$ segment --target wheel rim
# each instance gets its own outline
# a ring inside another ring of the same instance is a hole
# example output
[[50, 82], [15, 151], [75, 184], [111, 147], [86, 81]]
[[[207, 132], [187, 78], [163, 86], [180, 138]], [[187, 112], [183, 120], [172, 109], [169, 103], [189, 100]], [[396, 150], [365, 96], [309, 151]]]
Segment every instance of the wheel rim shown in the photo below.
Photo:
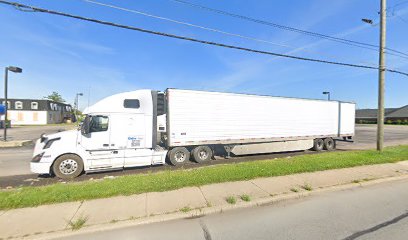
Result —
[[323, 147], [323, 142], [322, 141], [318, 141], [317, 146], [320, 147], [318, 148]]
[[77, 171], [78, 168], [78, 164], [75, 160], [71, 159], [66, 159], [60, 163], [59, 168], [60, 172], [65, 175], [69, 175]]
[[208, 156], [208, 152], [206, 150], [202, 149], [203, 150], [200, 150], [198, 154], [200, 159], [206, 159]]
[[333, 146], [333, 142], [332, 141], [328, 141], [327, 143], [327, 147], [330, 148]]
[[175, 153], [175, 158], [173, 158], [177, 161], [175, 162], [184, 162], [185, 160], [186, 154], [184, 152], [180, 151], [179, 151]]

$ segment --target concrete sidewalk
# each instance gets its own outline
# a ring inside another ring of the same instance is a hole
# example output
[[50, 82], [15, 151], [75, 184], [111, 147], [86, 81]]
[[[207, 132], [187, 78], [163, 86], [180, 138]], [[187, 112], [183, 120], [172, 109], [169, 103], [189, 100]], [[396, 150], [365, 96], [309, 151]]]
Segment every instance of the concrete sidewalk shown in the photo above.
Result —
[[[402, 178], [408, 177], [408, 161], [396, 163], [366, 166], [310, 173], [305, 173], [278, 177], [262, 178], [246, 181], [231, 182], [207, 185], [199, 187], [189, 187], [167, 192], [154, 192], [128, 196], [123, 196], [101, 199], [41, 206], [33, 208], [28, 208], [0, 211], [0, 238], [45, 238], [63, 234], [72, 233], [69, 222], [75, 222], [80, 219], [86, 219], [85, 228], [79, 231], [119, 226], [118, 221], [124, 223], [135, 224], [162, 221], [169, 219], [191, 217], [211, 213], [220, 212], [239, 207], [255, 206], [276, 201], [281, 199], [306, 196], [327, 189], [351, 187], [356, 187], [377, 179]], [[230, 204], [225, 199], [229, 197], [233, 197], [238, 201], [234, 204]], [[250, 198], [250, 202], [244, 202], [240, 197], [247, 194]]]

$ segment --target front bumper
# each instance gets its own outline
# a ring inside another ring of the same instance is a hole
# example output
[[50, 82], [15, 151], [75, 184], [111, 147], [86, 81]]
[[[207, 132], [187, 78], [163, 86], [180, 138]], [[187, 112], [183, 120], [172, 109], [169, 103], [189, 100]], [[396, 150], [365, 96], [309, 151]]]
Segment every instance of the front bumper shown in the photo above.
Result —
[[50, 170], [52, 163], [35, 162], [31, 162], [30, 164], [30, 168], [31, 172], [39, 174], [50, 174]]

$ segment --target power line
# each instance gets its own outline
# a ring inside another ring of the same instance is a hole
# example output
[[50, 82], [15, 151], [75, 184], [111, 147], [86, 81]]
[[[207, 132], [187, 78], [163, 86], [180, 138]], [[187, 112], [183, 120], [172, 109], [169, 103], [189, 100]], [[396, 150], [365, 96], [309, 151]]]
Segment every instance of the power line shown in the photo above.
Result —
[[[201, 9], [236, 18], [260, 24], [266, 25], [284, 30], [289, 31], [295, 32], [311, 36], [325, 39], [345, 44], [357, 47], [378, 51], [379, 45], [370, 44], [352, 40], [331, 36], [315, 32], [308, 31], [300, 29], [282, 25], [263, 20], [257, 19], [250, 17], [229, 12], [221, 10], [208, 7], [194, 3], [183, 0], [171, 0], [171, 1], [183, 4], [192, 7]], [[408, 54], [391, 48], [385, 48], [388, 50], [388, 54], [405, 58], [399, 55], [402, 55], [408, 57]], [[397, 53], [398, 54], [393, 54], [389, 52]]]
[[387, 11], [391, 9], [394, 11], [395, 11], [395, 8], [401, 5], [408, 3], [408, 1], [401, 1], [397, 3], [392, 6], [393, 7], [387, 8], [386, 12]]
[[[253, 49], [237, 46], [220, 43], [204, 40], [198, 39], [166, 33], [150, 30], [132, 26], [124, 25], [116, 23], [104, 21], [66, 13], [26, 5], [19, 3], [0, 0], [0, 3], [26, 9], [49, 14], [62, 16], [105, 25], [126, 29], [167, 37], [171, 38], [178, 39], [210, 45], [233, 49], [244, 51], [274, 56], [282, 57], [299, 60], [322, 63], [336, 65], [352, 67], [368, 69], [372, 69], [379, 70], [379, 67], [375, 67], [350, 63], [340, 62], [318, 59], [308, 58], [296, 56], [277, 53]], [[408, 73], [402, 72], [400, 71], [382, 68], [383, 70], [408, 76]]]
[[111, 8], [141, 15], [153, 18], [171, 22], [183, 25], [197, 28], [214, 32], [223, 34], [237, 37], [249, 40], [266, 43], [282, 47], [291, 48], [296, 48], [296, 47], [273, 42], [266, 40], [256, 38], [243, 35], [234, 33], [227, 32], [222, 30], [206, 27], [186, 22], [176, 20], [169, 18], [159, 16], [136, 10], [121, 7], [113, 5], [90, 0], [83, 0], [83, 1], [94, 4]]
[[[271, 44], [277, 46], [284, 47], [296, 50], [300, 50], [313, 53], [317, 53], [318, 52], [313, 51], [309, 50], [310, 49], [301, 48], [294, 46], [272, 42], [267, 40], [260, 39], [239, 34], [228, 32], [221, 30], [202, 26], [190, 23], [172, 19], [170, 18], [159, 16], [137, 10], [122, 7], [115, 5], [103, 3], [97, 1], [89, 0], [82, 0], [82, 1], [110, 8], [123, 11], [137, 14], [153, 18], [170, 22], [187, 26], [223, 34], [235, 37], [243, 38], [243, 39], [256, 41], [258, 42]], [[323, 54], [327, 56], [334, 57], [327, 54]], [[321, 53], [318, 53], [319, 54], [321, 55]]]

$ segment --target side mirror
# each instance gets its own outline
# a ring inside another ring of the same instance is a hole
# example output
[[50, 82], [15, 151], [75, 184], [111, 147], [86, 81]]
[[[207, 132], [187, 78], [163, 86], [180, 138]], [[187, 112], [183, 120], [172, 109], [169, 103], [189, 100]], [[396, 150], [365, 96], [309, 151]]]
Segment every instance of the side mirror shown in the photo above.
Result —
[[86, 135], [90, 133], [90, 125], [91, 117], [88, 115], [87, 115], [84, 120], [81, 127], [81, 133], [84, 135]]

